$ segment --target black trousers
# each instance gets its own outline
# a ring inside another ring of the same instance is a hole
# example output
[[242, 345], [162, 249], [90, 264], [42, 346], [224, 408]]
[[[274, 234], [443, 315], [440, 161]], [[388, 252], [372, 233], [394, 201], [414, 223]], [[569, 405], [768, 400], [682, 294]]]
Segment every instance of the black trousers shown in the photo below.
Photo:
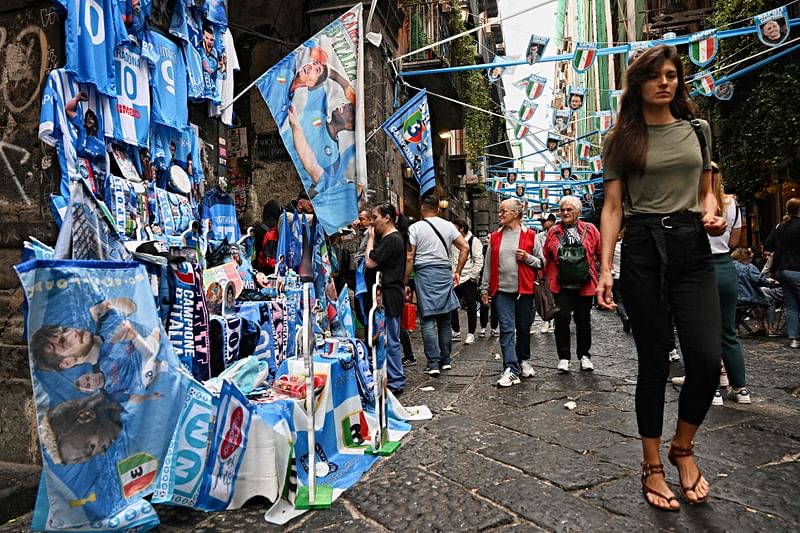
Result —
[[415, 358], [408, 330], [400, 329], [399, 336], [403, 351], [403, 355], [404, 359], [415, 360]]
[[[477, 325], [477, 313], [478, 291], [477, 282], [470, 280], [462, 283], [455, 288], [456, 295], [460, 298], [463, 298], [466, 306], [466, 311], [468, 323], [468, 329], [467, 333], [475, 333]], [[452, 311], [451, 315], [452, 329], [456, 332], [460, 332], [460, 327], [458, 314], [459, 310], [457, 309]]]
[[481, 303], [480, 310], [480, 320], [481, 328], [486, 328], [487, 324], [491, 323], [491, 329], [497, 330], [499, 327], [499, 319], [496, 311], [495, 306], [494, 300], [493, 299], [487, 307]]
[[665, 390], [669, 369], [668, 353], [673, 342], [672, 318], [676, 327], [683, 355], [686, 379], [679, 396], [679, 419], [694, 425], [701, 425], [710, 406], [718, 383], [722, 347], [720, 309], [714, 267], [707, 236], [699, 216], [686, 214], [668, 217], [654, 216], [635, 216], [629, 218], [622, 246], [622, 292], [631, 323], [638, 356], [638, 376], [635, 401], [639, 433], [644, 437], [656, 438], [662, 435]]
[[576, 327], [577, 358], [585, 357], [591, 357], [590, 350], [592, 341], [590, 315], [593, 300], [593, 296], [580, 296], [580, 289], [570, 289], [562, 288], [559, 293], [554, 293], [555, 302], [561, 309], [554, 319], [556, 347], [559, 359], [569, 360], [571, 356], [570, 337], [570, 323], [573, 316]]

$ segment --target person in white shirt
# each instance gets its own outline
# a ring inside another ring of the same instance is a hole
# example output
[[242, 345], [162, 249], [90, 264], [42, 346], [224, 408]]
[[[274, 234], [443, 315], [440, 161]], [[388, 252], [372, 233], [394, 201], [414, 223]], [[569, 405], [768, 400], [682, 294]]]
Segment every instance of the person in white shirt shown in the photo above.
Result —
[[[461, 275], [459, 284], [455, 287], [456, 295], [465, 301], [468, 324], [468, 331], [464, 340], [464, 344], [473, 344], [477, 325], [478, 283], [483, 267], [483, 251], [481, 241], [471, 233], [467, 222], [463, 220], [456, 220], [454, 224], [468, 245], [468, 258]], [[453, 330], [452, 335], [453, 340], [460, 340], [459, 310], [455, 309], [451, 314], [452, 326]], [[457, 267], [460, 251], [457, 247], [452, 247], [450, 251], [451, 266], [455, 271]]]

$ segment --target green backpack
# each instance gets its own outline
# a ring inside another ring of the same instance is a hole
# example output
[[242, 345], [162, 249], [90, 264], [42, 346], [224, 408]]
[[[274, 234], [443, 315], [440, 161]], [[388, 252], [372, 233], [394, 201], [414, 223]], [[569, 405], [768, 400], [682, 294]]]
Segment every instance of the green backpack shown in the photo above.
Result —
[[557, 281], [562, 285], [566, 284], [571, 285], [586, 283], [590, 278], [590, 268], [586, 256], [586, 251], [583, 246], [585, 236], [587, 229], [586, 224], [580, 238], [580, 243], [576, 245], [565, 245], [564, 240], [566, 236], [566, 231], [563, 231], [559, 244], [557, 257], [558, 261], [557, 265], [558, 271]]

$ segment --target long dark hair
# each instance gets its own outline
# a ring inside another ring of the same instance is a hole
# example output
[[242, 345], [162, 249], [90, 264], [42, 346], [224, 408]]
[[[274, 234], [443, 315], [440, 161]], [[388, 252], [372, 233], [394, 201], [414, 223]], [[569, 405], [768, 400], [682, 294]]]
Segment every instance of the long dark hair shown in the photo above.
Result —
[[407, 218], [401, 213], [390, 203], [383, 203], [375, 206], [374, 209], [382, 216], [389, 216], [389, 218], [405, 241], [408, 237], [408, 226], [409, 226]]
[[670, 104], [670, 111], [674, 117], [686, 120], [694, 119], [697, 115], [697, 108], [690, 98], [688, 89], [685, 83], [683, 66], [677, 50], [674, 46], [660, 45], [648, 50], [638, 57], [627, 70], [625, 78], [625, 89], [621, 97], [618, 118], [607, 139], [604, 157], [608, 166], [614, 168], [623, 175], [642, 175], [645, 169], [648, 144], [647, 126], [643, 115], [642, 86], [654, 73], [658, 72], [666, 61], [671, 61], [676, 67], [678, 84], [675, 96]]

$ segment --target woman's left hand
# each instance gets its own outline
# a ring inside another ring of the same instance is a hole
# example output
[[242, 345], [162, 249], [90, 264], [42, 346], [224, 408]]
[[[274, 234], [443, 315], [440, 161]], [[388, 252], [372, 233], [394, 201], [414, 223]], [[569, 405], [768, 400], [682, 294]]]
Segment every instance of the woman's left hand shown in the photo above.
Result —
[[718, 236], [723, 235], [727, 227], [727, 224], [724, 218], [719, 216], [713, 215], [705, 215], [703, 218], [703, 222], [704, 228], [707, 233], [712, 236]]
[[523, 262], [526, 261], [529, 255], [525, 250], [521, 249], [517, 249], [516, 252], [516, 259]]

